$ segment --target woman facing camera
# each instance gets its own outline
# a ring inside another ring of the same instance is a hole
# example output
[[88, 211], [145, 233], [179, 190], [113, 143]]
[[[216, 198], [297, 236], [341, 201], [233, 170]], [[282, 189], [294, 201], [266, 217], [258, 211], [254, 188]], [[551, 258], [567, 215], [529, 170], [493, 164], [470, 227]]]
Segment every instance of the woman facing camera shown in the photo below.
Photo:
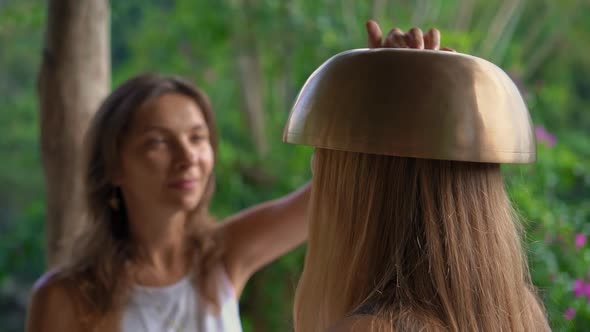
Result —
[[211, 106], [203, 93], [181, 78], [144, 74], [128, 80], [112, 92], [94, 116], [87, 135], [86, 144], [87, 157], [85, 175], [86, 198], [90, 222], [78, 237], [66, 263], [41, 277], [35, 286], [28, 314], [27, 332], [121, 331], [125, 332], [156, 331], [241, 331], [237, 301], [246, 282], [253, 273], [303, 242], [306, 237], [306, 216], [309, 185], [282, 198], [259, 205], [241, 212], [220, 223], [214, 223], [208, 211], [214, 188], [214, 168], [216, 159], [217, 137]]

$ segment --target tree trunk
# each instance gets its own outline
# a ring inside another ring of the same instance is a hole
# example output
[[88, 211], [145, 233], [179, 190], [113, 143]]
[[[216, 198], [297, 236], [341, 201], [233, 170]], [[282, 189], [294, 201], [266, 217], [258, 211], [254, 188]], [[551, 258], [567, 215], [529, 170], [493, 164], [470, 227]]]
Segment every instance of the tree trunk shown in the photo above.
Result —
[[294, 10], [295, 3], [291, 0], [287, 1], [285, 0], [280, 2], [279, 13], [279, 17], [282, 22], [284, 22], [284, 27], [281, 31], [280, 48], [280, 73], [277, 80], [277, 96], [280, 102], [274, 104], [279, 106], [276, 108], [288, 114], [296, 95], [296, 88], [294, 87], [293, 76], [293, 57], [294, 49], [296, 44], [294, 30]]
[[38, 80], [41, 132], [40, 138], [42, 159], [46, 181], [46, 214], [47, 262], [50, 267], [59, 262], [63, 248], [67, 246], [73, 234], [85, 221], [85, 205], [83, 196], [82, 145], [84, 135], [91, 117], [108, 92], [110, 83], [109, 16], [109, 7], [108, 0], [49, 0], [48, 5], [48, 21], [46, 29], [45, 44]]
[[265, 132], [265, 119], [263, 106], [262, 83], [262, 75], [257, 50], [253, 47], [248, 50], [243, 50], [237, 59], [237, 65], [242, 104], [241, 108], [244, 113], [248, 127], [254, 146], [259, 157], [264, 157], [268, 151], [268, 144]]
[[263, 104], [264, 97], [263, 92], [262, 71], [257, 46], [257, 37], [254, 30], [253, 23], [253, 9], [258, 7], [257, 0], [236, 0], [238, 12], [235, 28], [235, 36], [238, 55], [236, 64], [242, 104], [241, 108], [244, 113], [248, 127], [256, 152], [259, 157], [264, 157], [268, 151], [268, 144], [265, 131], [265, 118]]

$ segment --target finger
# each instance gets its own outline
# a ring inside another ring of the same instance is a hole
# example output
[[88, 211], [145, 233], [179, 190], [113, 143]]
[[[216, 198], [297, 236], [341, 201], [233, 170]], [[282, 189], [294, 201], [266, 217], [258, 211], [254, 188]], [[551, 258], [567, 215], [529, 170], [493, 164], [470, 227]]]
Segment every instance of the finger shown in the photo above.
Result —
[[406, 41], [409, 47], [419, 49], [424, 49], [424, 43], [423, 34], [421, 30], [421, 29], [415, 27], [411, 29], [410, 29], [406, 35]]
[[366, 23], [367, 36], [368, 42], [368, 47], [371, 48], [378, 48], [382, 46], [382, 32], [379, 26], [376, 22], [372, 20], [368, 20]]
[[404, 37], [404, 33], [398, 28], [394, 28], [388, 34], [384, 43], [384, 47], [393, 47], [406, 48], [408, 47]]
[[445, 47], [441, 48], [440, 50], [452, 52], [456, 52], [456, 50], [451, 48]]
[[426, 49], [430, 49], [431, 42], [431, 38], [429, 34], [427, 33], [423, 35], [424, 44], [424, 48]]
[[384, 41], [383, 42], [383, 47], [393, 47], [393, 37], [394, 29], [392, 29], [387, 35]]
[[440, 47], [440, 31], [437, 29], [432, 28], [428, 31], [424, 37], [425, 46], [425, 50], [426, 49], [438, 50]]

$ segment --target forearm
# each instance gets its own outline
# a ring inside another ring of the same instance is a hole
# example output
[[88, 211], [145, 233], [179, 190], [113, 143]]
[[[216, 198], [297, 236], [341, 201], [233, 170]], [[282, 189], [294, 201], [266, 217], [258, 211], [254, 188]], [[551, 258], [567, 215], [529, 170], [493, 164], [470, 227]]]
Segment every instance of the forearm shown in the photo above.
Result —
[[241, 247], [246, 253], [251, 252], [251, 256], [255, 256], [254, 260], [260, 260], [260, 256], [270, 256], [263, 261], [276, 259], [304, 242], [307, 238], [307, 213], [310, 194], [310, 184], [306, 184], [290, 194], [277, 199], [265, 202], [245, 210], [228, 220], [229, 235], [236, 245], [246, 241]]
[[257, 205], [243, 211], [232, 217], [222, 224], [222, 230], [225, 236], [226, 244], [225, 264], [236, 288], [240, 288], [253, 273], [285, 254], [304, 242], [307, 237], [307, 213], [310, 194], [310, 185], [306, 184], [297, 190], [283, 197]]
[[274, 236], [280, 237], [286, 243], [290, 243], [290, 250], [301, 244], [307, 239], [308, 231], [308, 205], [310, 200], [311, 190], [311, 185], [308, 183], [290, 194], [276, 201], [272, 211], [273, 216], [271, 217], [277, 225], [277, 229]]

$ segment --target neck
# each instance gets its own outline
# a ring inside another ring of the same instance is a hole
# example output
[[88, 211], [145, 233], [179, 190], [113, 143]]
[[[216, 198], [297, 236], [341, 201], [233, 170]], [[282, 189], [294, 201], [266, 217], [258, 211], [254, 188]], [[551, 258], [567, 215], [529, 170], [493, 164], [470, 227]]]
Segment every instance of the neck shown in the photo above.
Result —
[[159, 213], [145, 209], [128, 209], [128, 219], [132, 238], [133, 254], [133, 263], [137, 281], [144, 284], [161, 284], [175, 280], [188, 273], [190, 262], [190, 255], [187, 238], [186, 225], [189, 214], [185, 211], [177, 211], [169, 213]]

